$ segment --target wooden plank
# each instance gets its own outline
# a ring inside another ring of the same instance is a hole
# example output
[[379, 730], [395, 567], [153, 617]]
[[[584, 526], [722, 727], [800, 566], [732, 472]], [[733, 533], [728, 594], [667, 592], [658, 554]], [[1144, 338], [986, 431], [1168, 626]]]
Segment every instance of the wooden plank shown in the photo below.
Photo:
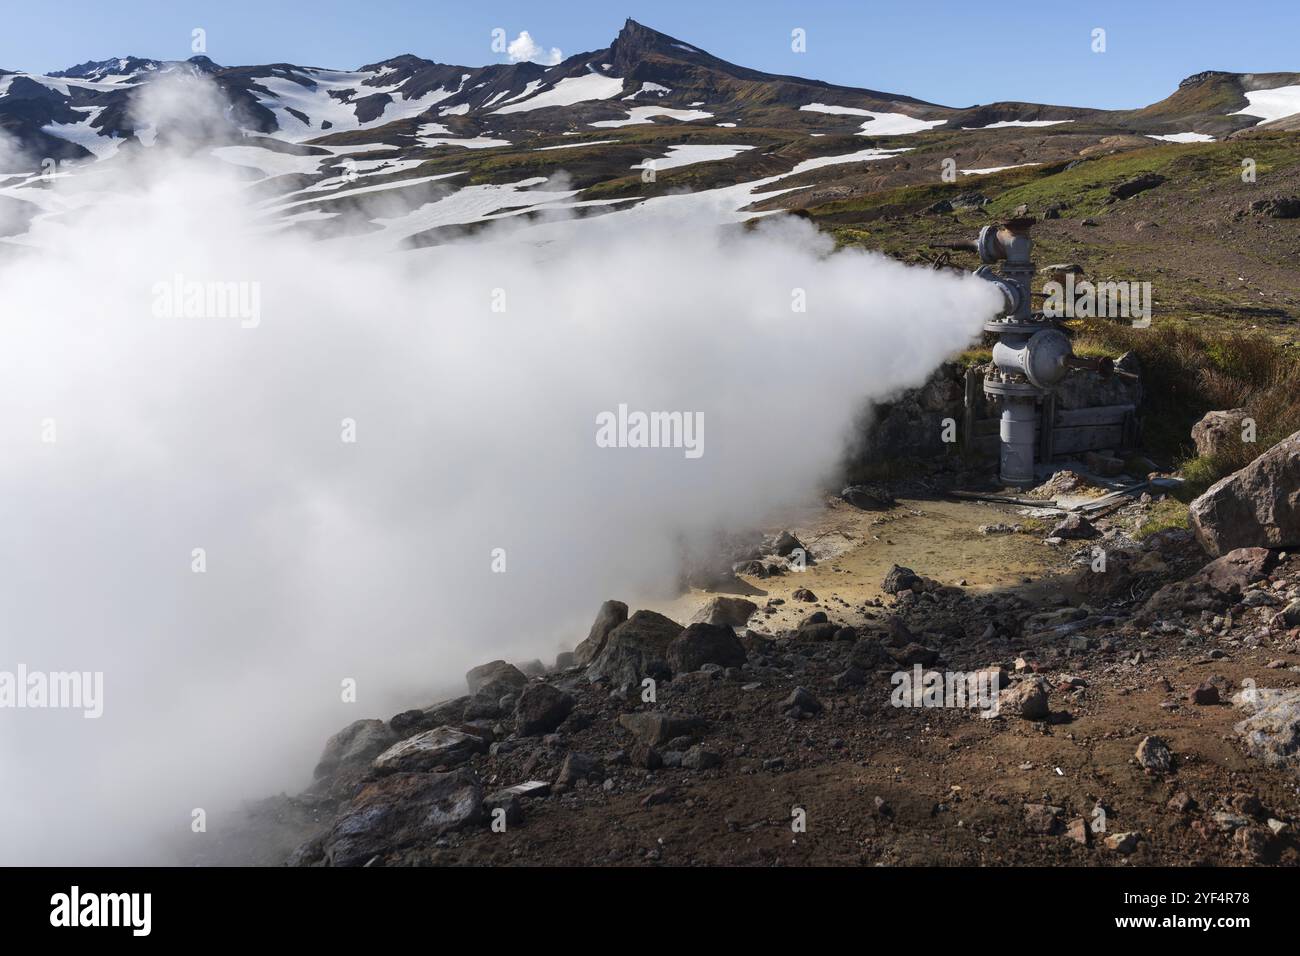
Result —
[[1132, 416], [1135, 410], [1133, 405], [1100, 406], [1078, 409], [1056, 411], [1055, 427], [1073, 427], [1097, 425], [1113, 425], [1122, 424], [1128, 416]]
[[1056, 456], [1094, 450], [1120, 448], [1123, 440], [1123, 424], [1102, 426], [1089, 426], [1074, 428], [1058, 428], [1054, 430], [1053, 444]]

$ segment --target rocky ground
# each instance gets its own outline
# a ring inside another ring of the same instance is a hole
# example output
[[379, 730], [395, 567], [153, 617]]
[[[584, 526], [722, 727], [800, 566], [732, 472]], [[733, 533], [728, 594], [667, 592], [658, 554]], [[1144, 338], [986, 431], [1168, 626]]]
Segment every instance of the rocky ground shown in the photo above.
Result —
[[[1268, 538], [1293, 525], [1299, 434], [1193, 503], [1191, 527], [1134, 537], [1164, 496], [1158, 488], [1089, 501], [1088, 484], [1061, 473], [1040, 494], [1044, 506], [907, 496], [925, 487], [858, 489], [795, 529], [771, 534], [734, 564], [729, 593], [695, 593], [661, 612], [608, 601], [585, 640], [551, 666], [489, 662], [467, 674], [468, 695], [383, 719], [357, 721], [328, 740], [309, 790], [259, 804], [249, 824], [263, 833], [259, 862], [311, 865], [534, 864], [1235, 865], [1300, 863], [1300, 556]], [[1063, 517], [1051, 500], [1086, 504]], [[1248, 544], [1252, 499], [1260, 545]]]

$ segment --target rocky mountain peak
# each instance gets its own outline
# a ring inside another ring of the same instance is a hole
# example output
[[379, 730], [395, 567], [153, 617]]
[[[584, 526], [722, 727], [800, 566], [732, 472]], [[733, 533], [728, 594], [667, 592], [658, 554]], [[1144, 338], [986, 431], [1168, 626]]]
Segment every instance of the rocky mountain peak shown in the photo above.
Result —
[[1179, 89], [1182, 89], [1199, 85], [1209, 80], [1220, 78], [1233, 76], [1234, 74], [1226, 71], [1208, 70], [1193, 75], [1186, 78], [1179, 83]]

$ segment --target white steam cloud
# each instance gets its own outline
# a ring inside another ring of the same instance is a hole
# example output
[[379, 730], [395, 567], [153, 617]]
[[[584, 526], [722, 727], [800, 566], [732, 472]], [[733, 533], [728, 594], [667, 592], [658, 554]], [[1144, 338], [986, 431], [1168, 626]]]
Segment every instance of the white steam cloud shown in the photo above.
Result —
[[[213, 829], [240, 799], [304, 788], [325, 737], [353, 720], [431, 703], [474, 663], [549, 656], [581, 639], [600, 600], [664, 595], [676, 578], [678, 538], [758, 523], [769, 510], [811, 493], [833, 469], [865, 400], [917, 383], [974, 335], [998, 303], [986, 283], [903, 266], [876, 255], [840, 250], [802, 221], [771, 222], [751, 232], [722, 232], [702, 216], [591, 219], [549, 244], [529, 243], [527, 230], [413, 253], [358, 257], [347, 246], [267, 233], [246, 188], [219, 163], [193, 154], [169, 159], [161, 146], [58, 181], [54, 188], [98, 195], [71, 220], [39, 220], [29, 242], [0, 257], [0, 575], [4, 626], [0, 670], [103, 671], [103, 716], [90, 721], [78, 711], [0, 710], [0, 860], [13, 863], [151, 862], [162, 836], [190, 840], [191, 811], [203, 807]], [[634, 410], [700, 413], [706, 425], [701, 458], [672, 449], [598, 448], [596, 417], [623, 404]], [[197, 318], [167, 297], [192, 283], [222, 283], [260, 295], [259, 323], [242, 322], [237, 310]], [[343, 680], [356, 680], [358, 703], [340, 701]], [[492, 573], [494, 548], [506, 549], [507, 573]], [[195, 548], [204, 551], [206, 571], [194, 573]], [[798, 289], [806, 296], [806, 313], [791, 309]]]

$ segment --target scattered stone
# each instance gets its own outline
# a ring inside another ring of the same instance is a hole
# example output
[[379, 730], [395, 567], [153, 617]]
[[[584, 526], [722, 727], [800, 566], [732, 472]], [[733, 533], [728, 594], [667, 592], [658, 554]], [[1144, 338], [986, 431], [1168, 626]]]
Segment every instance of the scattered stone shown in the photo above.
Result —
[[691, 623], [699, 623], [734, 628], [743, 628], [748, 620], [757, 610], [757, 606], [754, 602], [744, 598], [724, 596], [714, 596], [692, 618]]
[[574, 698], [569, 694], [549, 684], [540, 682], [528, 685], [519, 696], [515, 709], [516, 731], [520, 736], [536, 736], [552, 732], [568, 717], [574, 706]]
[[998, 699], [997, 713], [1009, 716], [1017, 716], [1030, 720], [1045, 720], [1050, 714], [1046, 682], [1040, 677], [1034, 676], [1022, 680], [1001, 692]]
[[714, 752], [703, 748], [697, 744], [689, 748], [683, 755], [681, 761], [681, 766], [686, 769], [699, 771], [709, 769], [721, 765], [722, 761], [721, 756]]
[[1127, 855], [1134, 852], [1141, 837], [1139, 833], [1131, 831], [1121, 833], [1111, 834], [1105, 838], [1105, 844], [1108, 849]]
[[1253, 213], [1265, 215], [1272, 218], [1285, 219], [1291, 219], [1300, 218], [1300, 197], [1293, 196], [1285, 197], [1280, 196], [1253, 201], [1248, 208]]
[[696, 717], [673, 715], [658, 711], [640, 711], [620, 715], [618, 719], [619, 724], [644, 743], [651, 746], [662, 745], [677, 737], [694, 735], [702, 726], [704, 721]]
[[1189, 701], [1194, 704], [1203, 706], [1216, 704], [1220, 702], [1219, 690], [1213, 683], [1206, 681], [1191, 691], [1189, 695]]
[[1024, 817], [1027, 827], [1033, 832], [1048, 835], [1055, 833], [1060, 829], [1061, 821], [1064, 811], [1063, 807], [1041, 804], [1024, 804]]
[[854, 667], [867, 671], [873, 670], [889, 659], [885, 650], [878, 641], [872, 638], [864, 638], [854, 643], [849, 653], [848, 659], [850, 667]]
[[1072, 841], [1084, 846], [1088, 845], [1090, 841], [1090, 831], [1086, 820], [1082, 817], [1073, 819], [1069, 822], [1066, 833], [1067, 837]]
[[425, 772], [441, 767], [450, 767], [465, 761], [475, 754], [486, 752], [489, 746], [482, 737], [447, 726], [443, 726], [416, 735], [393, 745], [374, 759], [373, 768], [380, 773], [409, 772]]
[[640, 805], [644, 808], [648, 808], [672, 802], [675, 796], [674, 791], [670, 788], [665, 787], [656, 789], [643, 798]]
[[882, 583], [882, 590], [887, 594], [897, 594], [903, 591], [910, 590], [922, 583], [920, 577], [911, 569], [895, 564], [886, 575]]
[[574, 751], [570, 751], [566, 756], [562, 764], [556, 779], [556, 784], [568, 787], [573, 787], [581, 780], [589, 781], [604, 778], [604, 769], [600, 760], [593, 756]]
[[847, 669], [833, 677], [833, 686], [839, 690], [845, 690], [862, 686], [867, 682], [867, 673], [855, 665], [850, 665]]
[[743, 665], [747, 659], [747, 653], [731, 627], [706, 623], [693, 623], [680, 633], [667, 647], [667, 661], [674, 673], [680, 674], [699, 670], [706, 665], [717, 665], [722, 668]]
[[1178, 813], [1185, 813], [1194, 808], [1196, 804], [1194, 798], [1184, 791], [1177, 791], [1169, 800], [1166, 805], [1168, 809]]
[[1051, 531], [1052, 536], [1068, 540], [1081, 540], [1090, 539], [1097, 536], [1098, 532], [1094, 525], [1083, 515], [1076, 513], [1070, 513]]
[[483, 795], [478, 779], [465, 769], [446, 773], [395, 773], [365, 786], [342, 812], [321, 842], [325, 861], [334, 866], [363, 866], [373, 859], [406, 847], [427, 845], [444, 834], [480, 822], [483, 817]]
[[520, 690], [528, 681], [527, 676], [515, 666], [503, 660], [497, 660], [473, 668], [466, 675], [469, 693], [473, 695], [483, 694], [484, 696], [498, 699], [506, 694]]
[[585, 666], [595, 659], [603, 648], [610, 633], [628, 619], [628, 607], [625, 603], [615, 600], [607, 600], [601, 606], [585, 640], [580, 643], [574, 652], [575, 663]]
[[367, 769], [375, 757], [393, 745], [398, 737], [383, 721], [372, 719], [355, 721], [328, 739], [314, 771], [314, 778], [319, 779], [335, 775], [341, 771]]
[[841, 628], [838, 624], [823, 621], [800, 626], [795, 635], [797, 640], [810, 642], [833, 641]]
[[788, 697], [777, 703], [777, 711], [789, 716], [814, 715], [821, 713], [823, 709], [821, 702], [810, 692], [802, 687], [796, 687]]
[[887, 489], [877, 485], [855, 484], [846, 487], [840, 492], [840, 497], [851, 505], [864, 510], [884, 510], [894, 507], [896, 503], [895, 499]]
[[797, 549], [802, 551], [806, 554], [807, 550], [800, 541], [794, 534], [787, 530], [782, 532], [775, 541], [773, 549], [776, 554], [782, 557], [787, 557]]
[[816, 602], [818, 599], [814, 592], [806, 588], [799, 588], [794, 591], [792, 595], [793, 600], [804, 602]]
[[1154, 173], [1144, 173], [1111, 187], [1110, 196], [1115, 200], [1124, 200], [1140, 193], [1157, 187], [1167, 181], [1165, 176]]
[[927, 667], [935, 663], [939, 658], [939, 653], [918, 643], [912, 643], [901, 649], [891, 649], [889, 652], [899, 666], [910, 667], [918, 664], [923, 667]]
[[1240, 445], [1242, 438], [1242, 422], [1249, 414], [1245, 407], [1236, 409], [1212, 411], [1208, 412], [1193, 426], [1191, 434], [1198, 456], [1210, 458], [1219, 456], [1231, 448]]
[[1250, 715], [1234, 726], [1235, 731], [1242, 736], [1248, 752], [1268, 765], [1300, 772], [1300, 689], [1278, 690], [1249, 687], [1233, 697], [1233, 704]]
[[1166, 743], [1160, 738], [1156, 736], [1146, 736], [1139, 744], [1135, 752], [1135, 756], [1138, 762], [1145, 770], [1155, 773], [1167, 773], [1172, 770], [1173, 762], [1171, 753]]

